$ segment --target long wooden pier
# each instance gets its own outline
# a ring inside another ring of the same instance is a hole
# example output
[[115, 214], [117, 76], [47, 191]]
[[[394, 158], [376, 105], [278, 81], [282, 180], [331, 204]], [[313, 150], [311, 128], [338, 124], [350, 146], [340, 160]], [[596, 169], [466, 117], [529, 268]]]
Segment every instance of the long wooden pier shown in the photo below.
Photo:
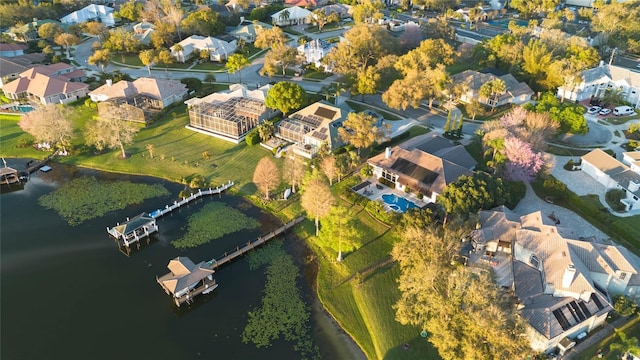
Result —
[[131, 244], [137, 244], [140, 248], [140, 240], [146, 238], [148, 239], [150, 235], [158, 231], [158, 227], [155, 221], [156, 219], [181, 207], [203, 196], [220, 194], [235, 184], [231, 180], [228, 183], [218, 187], [204, 190], [200, 189], [198, 192], [190, 194], [190, 196], [179, 201], [175, 201], [170, 205], [166, 205], [164, 209], [158, 209], [148, 213], [143, 213], [131, 219], [127, 218], [125, 222], [119, 223], [115, 226], [106, 228], [107, 233], [116, 239], [118, 247], [122, 252], [122, 246], [127, 250], [124, 255], [129, 255], [129, 249]]
[[256, 240], [247, 242], [247, 244], [241, 247], [239, 246], [231, 252], [226, 252], [220, 259], [213, 259], [206, 263], [214, 270], [223, 265], [263, 244], [288, 230], [304, 220], [304, 217], [300, 217], [285, 224], [281, 227], [265, 235], [258, 237]]

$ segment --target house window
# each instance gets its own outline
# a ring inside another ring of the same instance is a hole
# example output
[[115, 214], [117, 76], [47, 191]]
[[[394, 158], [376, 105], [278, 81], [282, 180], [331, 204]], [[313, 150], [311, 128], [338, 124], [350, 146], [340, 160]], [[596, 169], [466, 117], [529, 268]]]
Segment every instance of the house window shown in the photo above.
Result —
[[535, 255], [531, 255], [530, 259], [530, 263], [533, 267], [538, 268], [539, 268], [539, 260]]
[[636, 202], [638, 199], [638, 197], [637, 196], [633, 196], [633, 198]]
[[625, 280], [627, 274], [624, 272], [623, 271], [620, 275], [620, 280]]
[[397, 179], [397, 176], [394, 174], [390, 172], [383, 168], [382, 175], [383, 178], [392, 182], [395, 183]]

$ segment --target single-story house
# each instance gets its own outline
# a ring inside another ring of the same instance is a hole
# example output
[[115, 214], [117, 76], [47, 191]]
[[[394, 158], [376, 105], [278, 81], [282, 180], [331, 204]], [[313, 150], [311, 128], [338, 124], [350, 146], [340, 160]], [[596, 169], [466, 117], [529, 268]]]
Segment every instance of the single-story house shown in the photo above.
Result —
[[486, 20], [489, 16], [489, 11], [491, 11], [491, 7], [483, 7], [482, 5], [478, 5], [476, 8], [478, 11], [478, 18], [476, 19], [472, 19], [469, 17], [469, 13], [471, 9], [472, 8], [466, 7], [458, 9], [453, 13], [455, 13], [457, 17], [459, 17], [466, 22], [479, 20], [482, 21]]
[[304, 57], [305, 63], [309, 64], [313, 64], [317, 67], [323, 66], [321, 60], [334, 48], [336, 44], [327, 42], [321, 39], [315, 39], [301, 45], [297, 48], [299, 54]]
[[592, 98], [602, 98], [605, 94], [607, 90], [612, 91], [619, 91], [625, 101], [631, 103], [636, 109], [640, 109], [640, 72], [614, 65], [609, 65], [601, 61], [598, 67], [585, 70], [580, 74], [580, 78], [574, 85], [564, 85], [559, 87], [557, 91], [557, 96], [574, 101], [581, 101], [588, 100]]
[[325, 15], [328, 16], [333, 13], [338, 14], [341, 19], [343, 19], [352, 16], [353, 12], [352, 6], [347, 4], [335, 3], [337, 4], [331, 4], [318, 8], [323, 10]]
[[72, 81], [85, 78], [84, 72], [64, 63], [59, 63], [46, 66], [37, 66], [21, 73], [17, 79], [3, 86], [3, 91], [8, 98], [16, 100], [30, 100], [39, 102], [43, 104], [58, 103], [67, 103], [78, 99], [87, 95], [88, 91], [88, 85], [83, 83]]
[[11, 27], [6, 31], [4, 33], [8, 35], [13, 41], [25, 42], [39, 39], [39, 35], [37, 31], [41, 26], [47, 23], [54, 23], [60, 26], [61, 28], [66, 29], [66, 25], [63, 24], [55, 20], [46, 19], [44, 20], [36, 20], [22, 25], [18, 25]]
[[338, 129], [346, 119], [348, 114], [353, 111], [344, 104], [337, 106], [324, 101], [320, 101], [306, 107], [284, 119], [276, 125], [275, 136], [294, 143], [293, 152], [299, 155], [310, 159], [314, 157], [324, 143], [332, 150], [344, 144], [338, 134]]
[[267, 24], [261, 23], [257, 23], [246, 21], [242, 21], [236, 28], [230, 31], [230, 36], [231, 35], [238, 39], [242, 39], [248, 43], [253, 43], [255, 40], [257, 35], [260, 31], [272, 28], [272, 26]]
[[[474, 100], [478, 101], [488, 106], [496, 107], [510, 103], [520, 105], [529, 102], [534, 94], [533, 90], [525, 82], [519, 82], [510, 74], [506, 74], [501, 76], [497, 76], [491, 73], [484, 73], [472, 70], [466, 70], [452, 76], [452, 81], [454, 85], [458, 85], [463, 90], [459, 100], [468, 103]], [[497, 102], [495, 97], [484, 98], [479, 95], [480, 88], [483, 84], [500, 78], [505, 84], [506, 92], [497, 96]]]
[[18, 78], [19, 74], [33, 67], [34, 64], [41, 63], [45, 58], [45, 54], [41, 53], [32, 53], [8, 58], [4, 57], [0, 57], [0, 89], [6, 84]]
[[172, 57], [173, 57], [179, 62], [183, 63], [187, 60], [193, 57], [199, 57], [201, 51], [205, 50], [209, 52], [209, 57], [210, 61], [215, 61], [220, 62], [226, 60], [229, 56], [235, 52], [237, 47], [236, 40], [229, 42], [213, 37], [205, 37], [196, 35], [192, 35], [170, 48]]
[[193, 98], [184, 102], [188, 105], [190, 123], [185, 128], [234, 143], [240, 143], [248, 133], [264, 120], [271, 118], [277, 114], [274, 110], [267, 108], [264, 100], [271, 85], [265, 85], [255, 90], [249, 90], [245, 85], [233, 84], [228, 91], [217, 92], [202, 98]]
[[146, 21], [141, 21], [143, 22], [138, 23], [133, 26], [134, 37], [141, 43], [139, 44], [147, 45], [151, 42], [151, 35], [155, 30], [154, 25]]
[[371, 158], [366, 162], [373, 167], [373, 173], [376, 178], [382, 178], [388, 183], [394, 184], [397, 189], [414, 191], [423, 195], [423, 200], [427, 202], [435, 202], [438, 195], [442, 194], [446, 186], [458, 180], [462, 175], [473, 176], [473, 170], [477, 163], [461, 145], [455, 145], [440, 136], [431, 134], [426, 134], [405, 142], [392, 148], [387, 148], [385, 152]]
[[143, 95], [153, 100], [154, 108], [163, 109], [174, 103], [184, 100], [188, 93], [187, 86], [178, 81], [168, 79], [144, 78], [135, 79], [133, 82], [122, 80], [114, 84], [108, 79], [106, 84], [88, 93], [93, 102], [107, 101], [116, 98], [128, 98]]
[[81, 9], [73, 12], [61, 18], [59, 22], [66, 24], [77, 24], [92, 21], [97, 21], [102, 23], [107, 26], [115, 26], [115, 20], [113, 15], [114, 9], [104, 5], [91, 4]]
[[298, 6], [292, 6], [294, 7], [286, 8], [272, 15], [271, 14], [272, 23], [277, 26], [283, 26], [305, 24], [309, 23], [309, 16], [313, 13], [308, 10]]
[[24, 50], [26, 50], [27, 46], [23, 44], [16, 44], [0, 43], [0, 57], [3, 58], [13, 57], [17, 56], [24, 55]]
[[627, 196], [620, 201], [625, 205], [626, 210], [636, 209], [640, 207], [640, 174], [632, 170], [626, 165], [612, 157], [600, 149], [595, 149], [582, 157], [582, 163], [581, 167], [582, 171], [589, 175], [601, 184], [608, 190], [613, 189], [620, 189], [624, 191]]
[[[622, 294], [640, 300], [640, 259], [624, 247], [614, 244], [604, 244], [589, 240], [575, 240], [562, 237], [557, 227], [545, 218], [539, 211], [519, 217], [514, 213], [503, 207], [490, 211], [481, 211], [478, 229], [471, 234], [483, 240], [487, 244], [495, 242], [511, 248], [512, 258], [513, 285], [518, 301], [518, 309], [529, 325], [527, 335], [534, 350], [548, 352], [558, 349], [563, 352], [569, 349], [578, 334], [590, 331], [603, 324], [611, 308], [611, 295]], [[489, 251], [487, 246], [483, 251]]]
[[635, 150], [637, 151], [627, 152], [623, 153], [623, 160], [622, 162], [627, 165], [628, 165], [631, 170], [639, 174], [640, 174], [640, 150]]

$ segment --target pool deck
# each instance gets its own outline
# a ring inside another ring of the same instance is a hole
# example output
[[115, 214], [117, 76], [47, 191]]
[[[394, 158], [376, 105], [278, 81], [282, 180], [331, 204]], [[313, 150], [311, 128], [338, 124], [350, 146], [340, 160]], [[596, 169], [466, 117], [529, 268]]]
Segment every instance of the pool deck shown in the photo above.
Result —
[[[429, 202], [425, 202], [423, 199], [418, 199], [416, 195], [412, 193], [406, 193], [397, 189], [393, 189], [385, 185], [379, 183], [376, 179], [371, 178], [366, 180], [370, 182], [370, 185], [361, 189], [355, 192], [373, 201], [382, 200], [382, 195], [387, 194], [394, 194], [398, 196], [398, 197], [402, 197], [412, 202], [421, 208], [425, 207]], [[383, 205], [387, 211], [396, 211], [391, 208], [383, 201]], [[379, 190], [378, 186], [383, 187]]]

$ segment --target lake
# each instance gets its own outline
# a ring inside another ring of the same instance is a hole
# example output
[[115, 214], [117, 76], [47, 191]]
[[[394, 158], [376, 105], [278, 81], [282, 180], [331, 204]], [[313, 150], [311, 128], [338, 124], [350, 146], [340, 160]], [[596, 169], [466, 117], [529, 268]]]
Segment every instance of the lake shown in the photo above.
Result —
[[[228, 195], [207, 197], [158, 220], [159, 232], [157, 241], [128, 256], [122, 254], [104, 229], [144, 211], [152, 211], [174, 201], [183, 186], [154, 178], [109, 174], [54, 164], [51, 173], [34, 173], [23, 190], [3, 193], [0, 197], [1, 293], [1, 358], [5, 360], [18, 359], [106, 359], [155, 358], [197, 359], [204, 358], [263, 359], [296, 359], [301, 356], [292, 349], [292, 344], [280, 339], [264, 350], [241, 342], [241, 335], [247, 321], [247, 312], [260, 305], [265, 279], [264, 268], [252, 271], [245, 259], [240, 259], [218, 270], [214, 276], [220, 285], [214, 292], [199, 299], [190, 307], [177, 308], [156, 281], [156, 277], [167, 273], [167, 261], [178, 256], [187, 256], [195, 262], [212, 259], [275, 227], [277, 223], [274, 218], [239, 197]], [[157, 198], [73, 227], [67, 224], [57, 213], [39, 206], [37, 198], [54, 190], [71, 176], [94, 175], [102, 179], [121, 179], [145, 183], [160, 183], [172, 193], [172, 198]], [[194, 249], [179, 252], [169, 243], [185, 234], [186, 218], [211, 201], [221, 201], [260, 221], [263, 226], [259, 229], [235, 233]], [[323, 358], [344, 359], [362, 356], [321, 310], [306, 281], [301, 277], [299, 282], [312, 313], [311, 332]], [[300, 244], [289, 234], [284, 246], [300, 258]], [[21, 170], [26, 160], [7, 160], [9, 166]]]

